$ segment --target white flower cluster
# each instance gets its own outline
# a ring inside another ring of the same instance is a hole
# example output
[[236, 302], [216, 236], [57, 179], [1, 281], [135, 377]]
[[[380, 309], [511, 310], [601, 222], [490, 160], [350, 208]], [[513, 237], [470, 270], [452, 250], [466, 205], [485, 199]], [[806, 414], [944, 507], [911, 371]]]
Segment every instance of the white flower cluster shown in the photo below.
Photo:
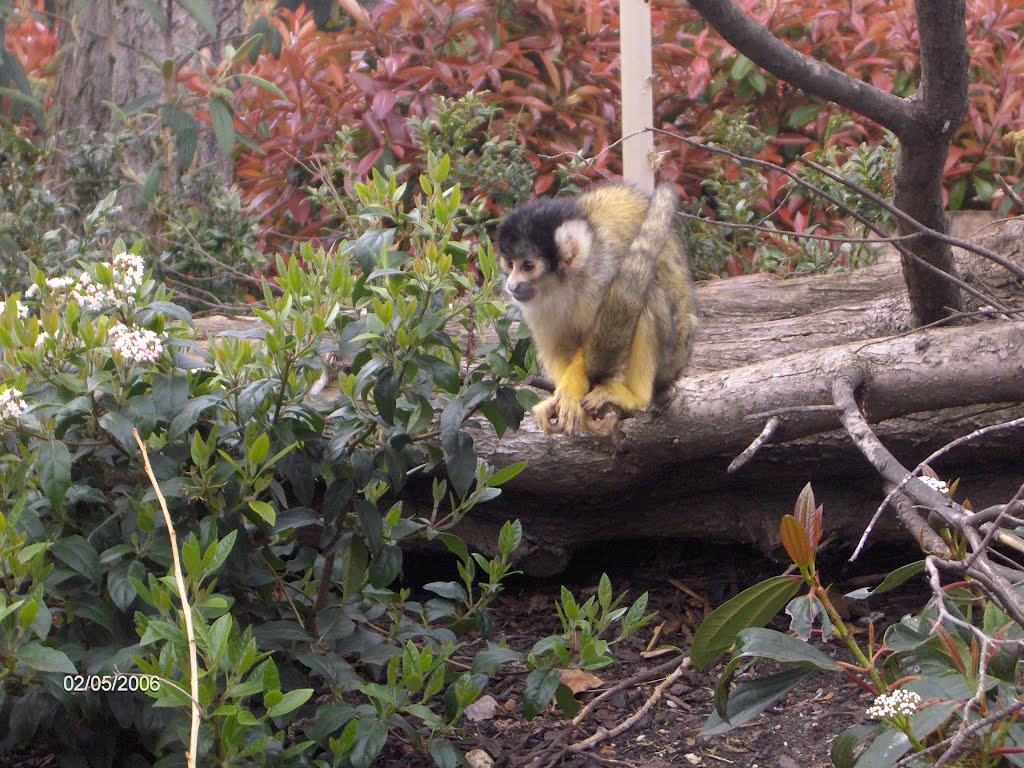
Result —
[[927, 476], [921, 476], [919, 479], [928, 486], [942, 494], [948, 495], [950, 490], [948, 484], [944, 481]]
[[897, 716], [910, 716], [916, 711], [922, 700], [920, 694], [904, 689], [899, 689], [887, 694], [881, 694], [875, 698], [873, 706], [869, 707], [866, 714], [869, 718], [878, 719], [890, 719]]
[[[18, 317], [23, 318], [27, 317], [29, 312], [28, 307], [19, 300], [16, 300], [17, 313]], [[6, 309], [6, 301], [0, 301], [0, 314], [4, 313]]]
[[143, 328], [131, 329], [121, 324], [116, 324], [110, 327], [108, 334], [112, 347], [127, 359], [140, 362], [158, 362], [163, 352], [162, 342], [154, 332]]
[[[75, 278], [68, 276], [56, 277], [46, 279], [45, 284], [50, 291], [56, 294], [60, 294], [70, 291], [75, 285]], [[33, 282], [24, 292], [25, 297], [30, 298], [36, 298], [39, 293], [39, 286]]]
[[27, 405], [22, 398], [22, 392], [15, 388], [11, 388], [0, 392], [0, 420], [13, 419], [20, 417], [27, 409]]
[[113, 275], [113, 285], [109, 288], [95, 283], [87, 272], [80, 275], [77, 285], [70, 291], [72, 298], [86, 310], [98, 310], [106, 306], [119, 303], [131, 298], [143, 281], [145, 267], [143, 259], [136, 255], [122, 253], [115, 256], [110, 265]]

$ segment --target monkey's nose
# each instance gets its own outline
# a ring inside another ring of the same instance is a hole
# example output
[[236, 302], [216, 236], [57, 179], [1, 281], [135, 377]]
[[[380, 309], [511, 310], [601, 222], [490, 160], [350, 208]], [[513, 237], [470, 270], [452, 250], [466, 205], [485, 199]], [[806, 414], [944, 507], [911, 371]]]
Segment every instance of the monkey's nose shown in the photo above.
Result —
[[534, 296], [535, 290], [533, 286], [529, 283], [524, 282], [508, 286], [508, 290], [512, 297], [517, 301], [524, 302], [529, 300]]

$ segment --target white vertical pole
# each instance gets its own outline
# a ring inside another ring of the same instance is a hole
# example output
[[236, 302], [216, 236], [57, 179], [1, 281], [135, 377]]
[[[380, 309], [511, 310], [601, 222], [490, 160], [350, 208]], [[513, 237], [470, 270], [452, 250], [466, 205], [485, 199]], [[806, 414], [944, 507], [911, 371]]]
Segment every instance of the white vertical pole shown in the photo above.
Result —
[[620, 48], [622, 95], [622, 136], [627, 137], [623, 143], [623, 166], [625, 180], [648, 192], [654, 192], [654, 173], [651, 163], [653, 155], [653, 132], [636, 133], [653, 126], [652, 60], [652, 40], [650, 7], [649, 0], [620, 0]]

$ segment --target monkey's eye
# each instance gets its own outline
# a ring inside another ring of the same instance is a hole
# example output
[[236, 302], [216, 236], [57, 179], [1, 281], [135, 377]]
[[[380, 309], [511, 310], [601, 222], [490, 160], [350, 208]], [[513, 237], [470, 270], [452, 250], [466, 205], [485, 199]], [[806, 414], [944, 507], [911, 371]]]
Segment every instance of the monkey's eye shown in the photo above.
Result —
[[535, 263], [529, 260], [524, 260], [521, 265], [521, 271], [529, 273], [533, 271], [535, 267]]
[[506, 258], [505, 262], [508, 269], [511, 270], [513, 269], [514, 265], [513, 259], [511, 257], [507, 258]]

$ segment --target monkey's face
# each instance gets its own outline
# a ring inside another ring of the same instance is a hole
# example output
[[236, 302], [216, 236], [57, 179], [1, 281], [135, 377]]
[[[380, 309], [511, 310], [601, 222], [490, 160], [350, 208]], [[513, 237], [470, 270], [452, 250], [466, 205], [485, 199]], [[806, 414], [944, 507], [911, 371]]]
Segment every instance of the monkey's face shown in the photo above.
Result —
[[554, 301], [559, 294], [557, 289], [565, 280], [567, 268], [571, 262], [571, 256], [565, 252], [566, 243], [564, 233], [586, 225], [584, 214], [573, 201], [547, 198], [531, 202], [509, 213], [499, 229], [498, 240], [502, 268], [506, 275], [506, 290], [513, 300], [521, 306], [531, 303], [536, 304], [544, 297], [551, 297]]
[[506, 256], [502, 258], [502, 268], [506, 275], [505, 289], [512, 299], [519, 304], [524, 304], [534, 299], [543, 288], [546, 281], [551, 279], [551, 275], [547, 271], [545, 263], [542, 259], [523, 257]]

